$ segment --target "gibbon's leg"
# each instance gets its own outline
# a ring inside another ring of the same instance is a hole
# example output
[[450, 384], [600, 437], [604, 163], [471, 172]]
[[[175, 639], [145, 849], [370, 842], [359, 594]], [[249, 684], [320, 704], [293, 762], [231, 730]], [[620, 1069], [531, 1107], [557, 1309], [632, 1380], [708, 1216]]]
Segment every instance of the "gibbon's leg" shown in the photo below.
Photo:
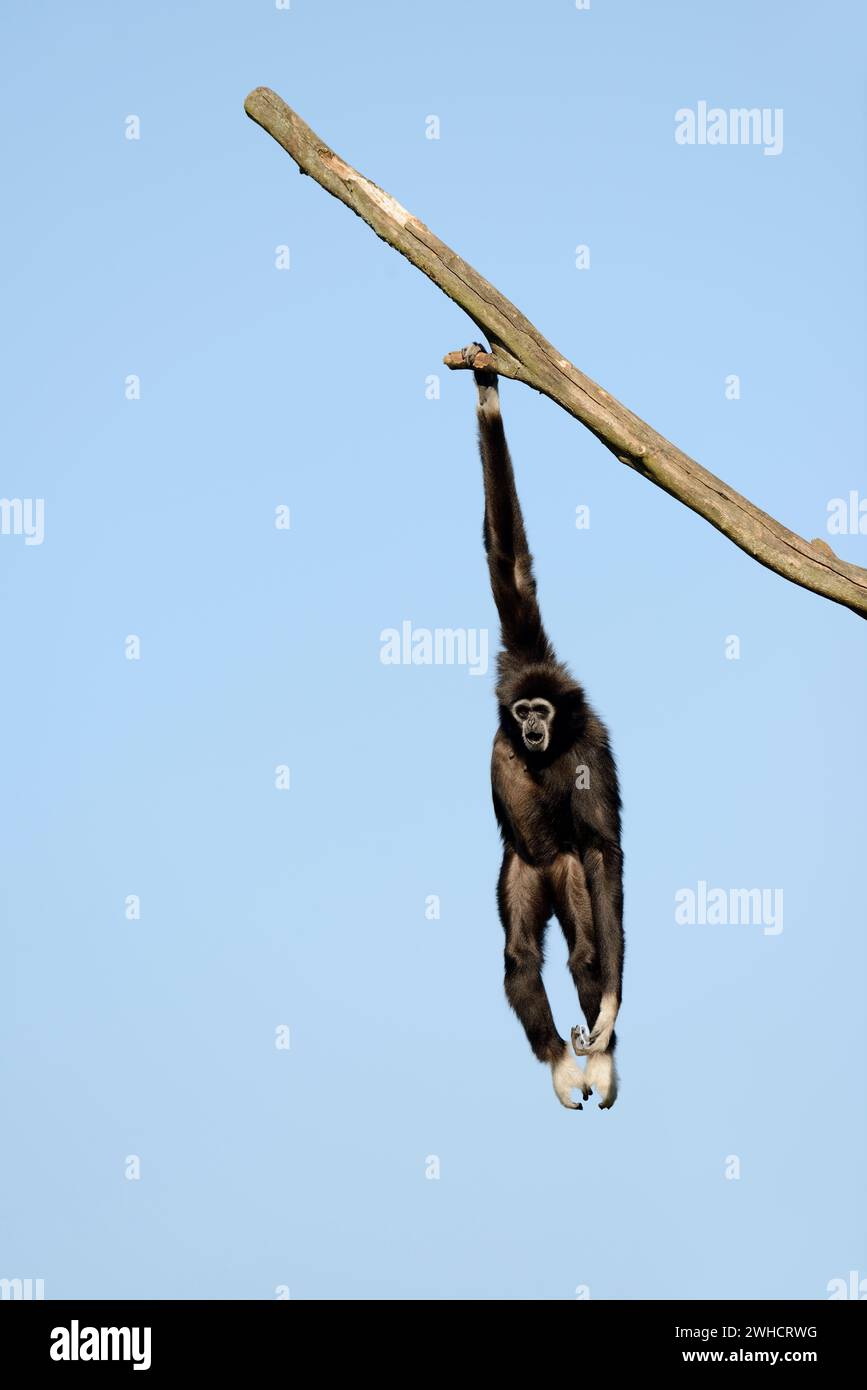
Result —
[[609, 844], [602, 847], [591, 847], [583, 855], [582, 864], [592, 906], [593, 927], [597, 964], [593, 973], [599, 980], [601, 993], [594, 1021], [588, 1016], [591, 1032], [579, 1048], [573, 1033], [573, 1045], [579, 1054], [605, 1053], [610, 1050], [614, 1027], [620, 1007], [623, 963], [622, 899], [622, 855], [618, 846]]
[[595, 1087], [600, 1098], [600, 1108], [607, 1109], [613, 1105], [617, 1095], [617, 1078], [613, 1055], [617, 1039], [612, 1029], [604, 1051], [590, 1051], [588, 1029], [596, 1024], [602, 1012], [603, 986], [599, 969], [591, 899], [581, 861], [575, 855], [561, 855], [551, 869], [551, 886], [556, 914], [563, 930], [569, 951], [568, 966], [577, 990], [580, 1004], [588, 1027], [576, 1026], [572, 1031], [572, 1046], [579, 1056], [588, 1056], [584, 1073], [585, 1099], [590, 1087]]
[[504, 856], [498, 886], [498, 905], [506, 936], [505, 953], [505, 991], [510, 1004], [520, 1020], [535, 1056], [550, 1066], [555, 1093], [566, 1108], [582, 1109], [572, 1098], [572, 1091], [580, 1087], [586, 1098], [585, 1076], [571, 1055], [568, 1046], [557, 1032], [541, 976], [544, 932], [550, 912], [550, 901], [544, 874], [522, 860], [508, 847]]

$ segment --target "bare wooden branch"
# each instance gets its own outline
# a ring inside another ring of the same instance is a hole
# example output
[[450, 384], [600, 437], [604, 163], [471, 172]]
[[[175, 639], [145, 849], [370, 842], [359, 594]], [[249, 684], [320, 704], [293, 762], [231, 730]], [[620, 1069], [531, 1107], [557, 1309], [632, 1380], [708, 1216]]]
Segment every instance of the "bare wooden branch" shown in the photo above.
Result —
[[443, 359], [443, 363], [452, 370], [468, 369], [497, 371], [497, 360], [494, 355], [483, 351], [476, 354], [471, 364], [466, 358], [463, 349], [447, 353]]
[[[274, 91], [258, 87], [246, 98], [245, 111], [287, 151], [301, 169], [368, 223], [374, 232], [416, 266], [465, 311], [487, 337], [492, 350], [486, 366], [504, 376], [521, 381], [548, 396], [588, 428], [621, 461], [695, 511], [758, 562], [787, 579], [867, 617], [867, 571], [838, 559], [824, 540], [807, 541], [771, 517], [664, 438], [561, 355], [511, 302], [387, 193], [337, 156]], [[449, 368], [464, 366], [453, 352], [444, 359]]]

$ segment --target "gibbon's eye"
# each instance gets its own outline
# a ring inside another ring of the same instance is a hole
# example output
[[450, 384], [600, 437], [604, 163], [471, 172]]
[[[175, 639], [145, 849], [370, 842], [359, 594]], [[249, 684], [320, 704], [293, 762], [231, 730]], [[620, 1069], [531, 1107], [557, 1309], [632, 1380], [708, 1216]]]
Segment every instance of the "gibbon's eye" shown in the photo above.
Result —
[[522, 722], [526, 720], [530, 712], [530, 708], [528, 704], [524, 702], [520, 702], [513, 706], [513, 713], [517, 720]]

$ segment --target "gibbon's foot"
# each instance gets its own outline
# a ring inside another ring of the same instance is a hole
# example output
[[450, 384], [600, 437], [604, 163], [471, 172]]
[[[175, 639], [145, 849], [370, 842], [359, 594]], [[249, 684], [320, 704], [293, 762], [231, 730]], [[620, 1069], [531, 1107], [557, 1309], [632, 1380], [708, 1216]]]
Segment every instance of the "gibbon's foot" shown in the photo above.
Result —
[[588, 1058], [585, 1073], [586, 1083], [595, 1088], [600, 1099], [600, 1109], [606, 1110], [612, 1107], [618, 1095], [618, 1078], [612, 1053], [592, 1053]]
[[585, 1071], [581, 1069], [569, 1054], [568, 1048], [564, 1046], [562, 1056], [550, 1063], [554, 1090], [561, 1104], [566, 1108], [582, 1110], [582, 1104], [572, 1099], [572, 1092], [577, 1089], [581, 1090], [583, 1099], [587, 1100], [590, 1095], [590, 1085], [587, 1080]]
[[576, 1055], [581, 1056], [608, 1052], [619, 1008], [619, 1002], [613, 993], [603, 996], [596, 1021], [588, 1036], [586, 1028], [581, 1024], [572, 1029], [572, 1044]]
[[572, 1046], [577, 1056], [590, 1056], [607, 1052], [610, 1045], [611, 1036], [613, 1031], [613, 1023], [598, 1024], [589, 1035], [583, 1025], [576, 1026], [572, 1031]]

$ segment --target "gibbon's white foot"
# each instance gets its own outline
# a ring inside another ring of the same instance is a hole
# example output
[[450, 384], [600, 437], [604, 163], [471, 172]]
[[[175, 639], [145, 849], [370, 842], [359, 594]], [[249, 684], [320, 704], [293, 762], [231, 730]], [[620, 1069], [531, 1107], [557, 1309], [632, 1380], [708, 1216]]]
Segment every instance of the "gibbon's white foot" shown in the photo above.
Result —
[[600, 1109], [607, 1109], [612, 1107], [617, 1097], [618, 1089], [618, 1079], [613, 1056], [609, 1051], [604, 1053], [591, 1053], [588, 1057], [585, 1072], [585, 1080], [588, 1086], [595, 1088], [600, 1098]]
[[577, 1025], [571, 1030], [572, 1046], [577, 1056], [587, 1056], [608, 1051], [618, 1011], [617, 998], [612, 994], [603, 996], [597, 1019], [589, 1036], [584, 1025]]
[[572, 1092], [577, 1089], [581, 1089], [583, 1100], [589, 1099], [590, 1087], [584, 1070], [580, 1068], [569, 1053], [568, 1048], [564, 1046], [563, 1055], [551, 1063], [552, 1080], [555, 1092], [563, 1107], [582, 1110], [583, 1106], [572, 1098]]

